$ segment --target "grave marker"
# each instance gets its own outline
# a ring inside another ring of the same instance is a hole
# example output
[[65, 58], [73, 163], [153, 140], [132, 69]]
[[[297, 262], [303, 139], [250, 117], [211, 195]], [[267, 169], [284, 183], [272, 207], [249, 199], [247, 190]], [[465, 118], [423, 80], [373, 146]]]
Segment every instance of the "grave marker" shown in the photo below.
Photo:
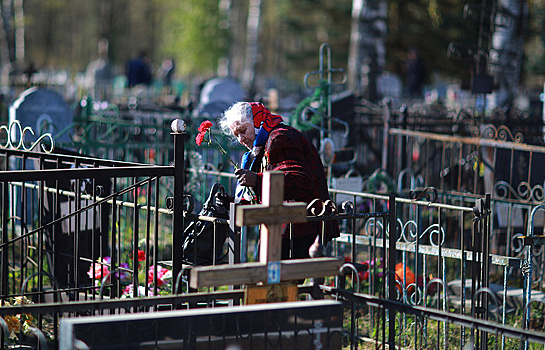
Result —
[[16, 101], [9, 107], [9, 117], [10, 123], [16, 120], [20, 121], [22, 127], [30, 126], [35, 133], [35, 136], [28, 133], [24, 136], [26, 141], [34, 141], [41, 135], [45, 133], [50, 133], [56, 142], [71, 142], [71, 136], [69, 132], [59, 136], [58, 133], [70, 126], [73, 122], [73, 114], [71, 108], [64, 100], [62, 96], [53, 90], [33, 87], [24, 91]]
[[246, 205], [237, 207], [237, 211], [236, 222], [237, 226], [252, 225], [261, 224], [260, 263], [267, 263], [280, 260], [281, 256], [281, 238], [282, 224], [285, 223], [305, 222], [307, 217], [306, 203], [301, 202], [283, 203], [284, 193], [284, 188], [283, 173], [278, 171], [271, 171], [263, 173], [262, 198], [262, 204], [258, 205]]
[[237, 207], [237, 226], [261, 224], [260, 257], [260, 262], [229, 265], [199, 267], [193, 268], [190, 272], [190, 287], [196, 288], [238, 284], [275, 283], [293, 280], [338, 275], [340, 267], [345, 263], [343, 259], [326, 257], [309, 259], [294, 259], [280, 261], [281, 255], [281, 238], [282, 223], [306, 221], [306, 203], [282, 203], [284, 192], [283, 173], [278, 171], [270, 171], [263, 174], [262, 205], [245, 205]]

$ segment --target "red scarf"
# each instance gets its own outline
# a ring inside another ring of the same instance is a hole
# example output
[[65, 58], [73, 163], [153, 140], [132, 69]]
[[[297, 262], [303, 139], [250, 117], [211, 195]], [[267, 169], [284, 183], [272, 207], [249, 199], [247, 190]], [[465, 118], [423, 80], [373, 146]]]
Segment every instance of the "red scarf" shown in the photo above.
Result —
[[260, 102], [249, 102], [252, 109], [253, 118], [254, 122], [254, 127], [260, 129], [254, 141], [254, 146], [263, 146], [267, 139], [271, 130], [279, 124], [283, 122], [283, 118], [281, 116], [273, 114]]

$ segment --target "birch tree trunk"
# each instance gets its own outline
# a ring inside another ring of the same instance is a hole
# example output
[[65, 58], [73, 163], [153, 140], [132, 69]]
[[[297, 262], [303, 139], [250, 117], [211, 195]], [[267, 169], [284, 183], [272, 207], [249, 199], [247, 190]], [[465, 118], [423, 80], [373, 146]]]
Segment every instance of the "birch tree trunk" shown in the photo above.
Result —
[[496, 13], [495, 28], [492, 37], [492, 50], [489, 61], [490, 66], [490, 70], [498, 85], [498, 89], [495, 95], [495, 104], [500, 107], [511, 106], [518, 89], [520, 83], [524, 50], [524, 45], [528, 21], [528, 6], [525, 0], [500, 0], [498, 3], [498, 12]]
[[348, 85], [351, 90], [362, 93], [362, 95], [371, 100], [376, 100], [377, 96], [377, 79], [384, 69], [385, 63], [385, 43], [387, 31], [386, 23], [387, 13], [387, 4], [386, 0], [353, 0], [352, 11], [352, 21], [349, 53], [348, 70]]
[[6, 18], [11, 18], [11, 8], [9, 1], [3, 1], [2, 12], [0, 15], [0, 56], [1, 72], [1, 76], [0, 83], [5, 86], [9, 85], [9, 74], [12, 68], [11, 63], [9, 46], [8, 37], [8, 23], [4, 22]]
[[15, 60], [20, 67], [24, 64], [25, 56], [25, 32], [24, 19], [23, 4], [23, 0], [14, 0], [14, 10], [15, 44]]
[[242, 79], [242, 85], [252, 96], [255, 89], [255, 72], [258, 54], [258, 38], [260, 25], [261, 9], [261, 0], [249, 0], [249, 7], [247, 23], [246, 40], [246, 49]]

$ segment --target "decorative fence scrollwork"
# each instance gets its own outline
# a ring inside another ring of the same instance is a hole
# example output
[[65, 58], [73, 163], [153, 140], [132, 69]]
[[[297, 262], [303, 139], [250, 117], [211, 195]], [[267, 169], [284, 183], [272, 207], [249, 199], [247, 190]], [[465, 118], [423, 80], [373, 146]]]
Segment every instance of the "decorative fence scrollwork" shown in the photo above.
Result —
[[501, 200], [508, 199], [514, 199], [521, 202], [538, 204], [543, 202], [545, 199], [545, 191], [542, 185], [536, 185], [532, 187], [529, 183], [524, 181], [519, 183], [516, 190], [506, 181], [497, 181], [494, 186], [494, 197]]
[[[31, 127], [27, 126], [23, 128], [19, 120], [15, 120], [7, 126], [4, 125], [0, 126], [0, 138], [4, 137], [1, 132], [6, 132], [5, 139], [5, 143], [0, 145], [3, 149], [11, 149], [29, 151], [33, 151], [39, 144], [43, 152], [48, 153], [52, 153], [54, 149], [54, 139], [50, 133], [45, 133], [41, 135], [34, 141], [25, 141], [25, 136], [29, 133], [34, 136], [35, 134]], [[18, 135], [20, 139], [16, 139]]]
[[513, 134], [509, 128], [503, 125], [497, 127], [491, 124], [484, 125], [479, 137], [500, 141], [505, 141], [519, 143], [523, 143], [524, 138], [521, 132], [516, 132], [513, 136]]

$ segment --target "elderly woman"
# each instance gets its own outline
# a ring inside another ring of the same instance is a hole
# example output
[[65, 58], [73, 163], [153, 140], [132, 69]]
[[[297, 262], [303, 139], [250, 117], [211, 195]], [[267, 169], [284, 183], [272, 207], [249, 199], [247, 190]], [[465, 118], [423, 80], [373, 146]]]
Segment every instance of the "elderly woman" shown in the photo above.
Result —
[[[281, 116], [272, 114], [264, 105], [258, 102], [237, 102], [225, 111], [219, 121], [219, 125], [225, 133], [233, 135], [240, 143], [250, 150], [243, 155], [241, 169], [236, 170], [235, 174], [240, 185], [235, 194], [235, 202], [250, 198], [244, 197], [249, 191], [244, 191], [244, 187], [251, 187], [256, 195], [261, 195], [262, 175], [265, 170], [281, 171], [285, 174], [284, 185], [284, 201], [300, 201], [309, 203], [315, 199], [325, 200], [329, 199], [329, 195], [324, 168], [316, 148], [301, 132], [284, 124]], [[324, 233], [321, 222], [300, 223], [284, 226], [282, 240], [282, 259], [297, 258], [308, 258], [310, 247], [316, 239], [318, 234], [323, 234], [322, 241], [326, 242], [335, 237], [339, 237], [339, 229], [336, 221], [326, 221]]]

